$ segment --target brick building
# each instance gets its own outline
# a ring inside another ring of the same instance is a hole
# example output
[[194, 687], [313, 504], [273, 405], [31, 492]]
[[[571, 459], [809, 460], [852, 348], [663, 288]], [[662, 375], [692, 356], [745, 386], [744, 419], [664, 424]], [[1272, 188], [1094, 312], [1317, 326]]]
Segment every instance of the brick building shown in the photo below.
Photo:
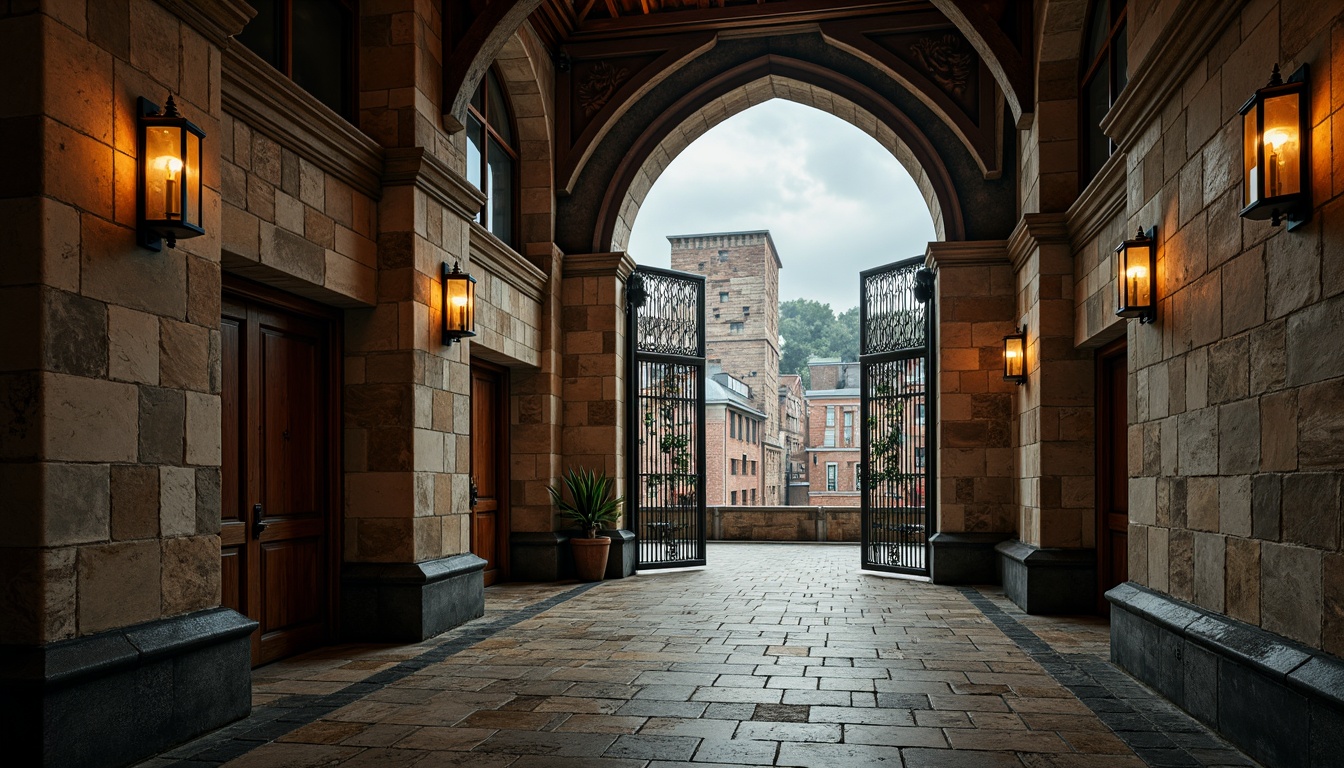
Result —
[[[769, 479], [752, 498], [751, 504], [779, 505], [785, 502], [784, 464], [785, 448], [781, 441], [780, 402], [776, 394], [779, 388], [778, 277], [782, 263], [768, 230], [670, 236], [672, 269], [705, 275], [707, 309], [706, 326], [707, 358], [728, 374], [750, 386], [749, 406], [764, 414], [766, 422], [760, 446], [763, 476]], [[711, 463], [709, 473], [718, 471]]]
[[752, 406], [751, 387], [741, 380], [721, 371], [712, 371], [707, 379], [706, 400], [706, 503], [712, 506], [733, 505], [758, 505], [764, 503], [769, 478], [766, 473], [764, 442], [767, 424], [765, 414]]
[[[1344, 724], [1344, 510], [1344, 81], [1344, 7], [1319, 0], [1036, 0], [1029, 2], [726, 0], [720, 3], [542, 0], [329, 2], [321, 22], [304, 19], [303, 4], [207, 0], [11, 0], [0, 4], [0, 223], [7, 239], [0, 265], [0, 424], [0, 727], [7, 765], [127, 766], [248, 714], [254, 665], [342, 641], [416, 644], [482, 613], [487, 582], [567, 580], [569, 530], [546, 492], [567, 467], [599, 467], [625, 483], [627, 449], [626, 284], [630, 227], [657, 178], [695, 138], [750, 106], [778, 97], [823, 110], [860, 127], [904, 165], [920, 190], [938, 237], [922, 249], [934, 279], [937, 503], [931, 578], [937, 584], [997, 582], [1028, 613], [1110, 612], [1113, 661], [1269, 765], [1337, 765]], [[778, 259], [764, 232], [686, 238], [679, 268], [700, 272], [737, 246], [757, 250], [710, 287], [715, 358], [751, 360], [741, 378], [770, 423], [779, 409], [777, 327], [766, 328]], [[1138, 229], [1155, 232], [1152, 322], [1117, 316], [1117, 247]], [[1277, 69], [1306, 91], [1298, 120], [1266, 132], [1239, 112]], [[444, 271], [456, 263], [477, 279], [474, 337], [445, 335]], [[147, 143], [149, 102], [167, 109], [167, 97], [206, 137], [197, 150]], [[1278, 226], [1246, 208], [1291, 176], [1307, 192]], [[1024, 328], [1025, 381], [1002, 380], [1003, 337]]]
[[[782, 486], [787, 489], [782, 503], [789, 505], [807, 503], [806, 494], [807, 458], [805, 447], [807, 413], [803, 396], [801, 377], [795, 374], [781, 374], [779, 387], [780, 441], [784, 458], [782, 470]], [[792, 489], [796, 485], [802, 488], [801, 498], [797, 498]]]
[[858, 363], [844, 363], [837, 358], [809, 360], [811, 388], [804, 392], [807, 428], [805, 450], [808, 473], [808, 504], [815, 506], [860, 506], [860, 496], [859, 373]]

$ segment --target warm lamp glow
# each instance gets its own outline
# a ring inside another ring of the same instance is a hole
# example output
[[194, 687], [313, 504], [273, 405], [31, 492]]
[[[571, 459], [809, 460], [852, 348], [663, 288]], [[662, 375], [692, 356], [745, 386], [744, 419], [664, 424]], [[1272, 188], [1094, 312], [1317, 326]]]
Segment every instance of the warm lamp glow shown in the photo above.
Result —
[[1027, 380], [1025, 359], [1026, 341], [1025, 328], [1021, 332], [1004, 336], [1004, 380], [1011, 381], [1021, 384]]
[[1304, 138], [1309, 136], [1307, 124], [1309, 113], [1306, 64], [1285, 83], [1275, 65], [1269, 84], [1255, 93], [1241, 109], [1244, 136], [1243, 145], [1243, 218], [1268, 219], [1276, 227], [1285, 216], [1291, 230], [1310, 216], [1310, 145]]
[[1125, 240], [1115, 249], [1117, 269], [1117, 317], [1139, 317], [1141, 324], [1154, 321], [1156, 317], [1156, 293], [1153, 277], [1155, 273], [1155, 238], [1156, 232], [1155, 228], [1146, 233], [1139, 229], [1133, 239]]
[[202, 180], [199, 172], [204, 132], [179, 114], [174, 101], [170, 95], [163, 110], [143, 98], [139, 100], [140, 114], [138, 145], [138, 156], [141, 160], [138, 200], [139, 238], [142, 246], [158, 251], [165, 240], [170, 248], [175, 247], [176, 240], [204, 235], [202, 216]]
[[474, 318], [475, 300], [475, 278], [461, 271], [457, 263], [450, 270], [446, 261], [443, 265], [443, 343], [449, 345], [462, 339], [476, 335]]

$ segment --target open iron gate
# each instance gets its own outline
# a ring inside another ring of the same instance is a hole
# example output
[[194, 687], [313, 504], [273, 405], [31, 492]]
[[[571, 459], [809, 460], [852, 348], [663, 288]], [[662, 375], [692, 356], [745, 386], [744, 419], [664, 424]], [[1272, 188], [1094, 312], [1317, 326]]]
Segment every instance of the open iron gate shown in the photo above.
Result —
[[929, 537], [934, 532], [935, 458], [932, 353], [932, 273], [923, 269], [924, 257], [917, 257], [862, 272], [860, 278], [861, 459], [862, 473], [861, 506], [862, 568], [928, 576], [929, 572]]
[[706, 530], [705, 461], [705, 277], [698, 275], [640, 266], [627, 281], [627, 383], [628, 387], [627, 476], [630, 480], [626, 496], [630, 525], [638, 540], [636, 568], [649, 569], [705, 565]]

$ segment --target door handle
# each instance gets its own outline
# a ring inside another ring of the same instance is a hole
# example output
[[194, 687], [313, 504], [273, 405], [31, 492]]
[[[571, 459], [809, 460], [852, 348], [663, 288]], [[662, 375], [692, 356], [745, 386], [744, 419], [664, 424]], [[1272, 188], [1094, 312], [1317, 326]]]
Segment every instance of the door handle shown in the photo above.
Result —
[[470, 477], [470, 497], [469, 504], [472, 509], [477, 505], [479, 498], [479, 490], [474, 477]]
[[252, 529], [254, 538], [258, 540], [269, 525], [262, 520], [264, 512], [261, 504], [254, 504], [253, 509], [253, 524]]

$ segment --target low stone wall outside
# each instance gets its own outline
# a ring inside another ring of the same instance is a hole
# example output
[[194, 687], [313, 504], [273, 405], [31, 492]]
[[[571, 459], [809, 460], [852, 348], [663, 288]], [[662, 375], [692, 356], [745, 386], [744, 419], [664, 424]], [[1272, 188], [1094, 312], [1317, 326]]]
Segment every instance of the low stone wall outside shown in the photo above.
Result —
[[732, 541], [860, 542], [860, 511], [858, 507], [776, 506], [714, 506], [708, 508], [709, 540]]

